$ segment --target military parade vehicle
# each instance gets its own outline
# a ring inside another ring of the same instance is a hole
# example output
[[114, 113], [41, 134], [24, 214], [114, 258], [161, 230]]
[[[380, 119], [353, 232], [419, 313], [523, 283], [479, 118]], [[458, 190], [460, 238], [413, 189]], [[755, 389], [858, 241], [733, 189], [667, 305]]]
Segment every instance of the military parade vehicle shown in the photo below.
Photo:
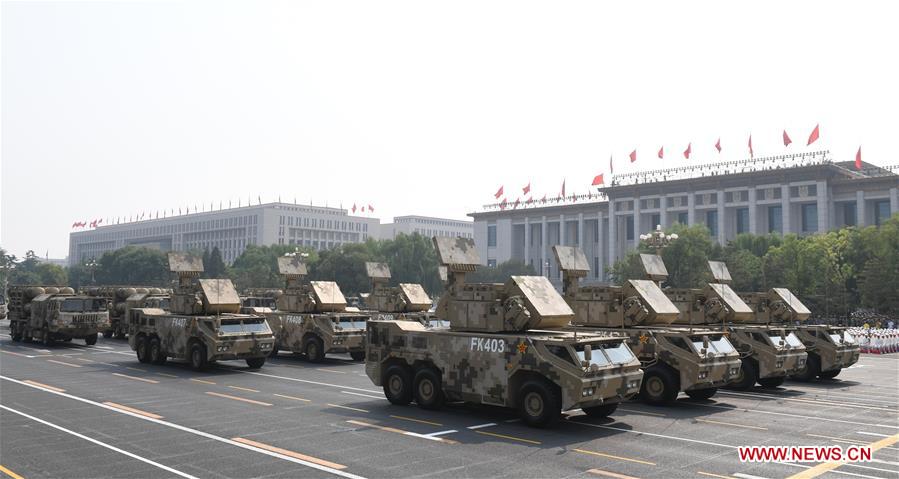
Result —
[[239, 314], [240, 302], [238, 295], [231, 281], [227, 279], [198, 279], [203, 269], [202, 259], [195, 255], [171, 251], [168, 256], [170, 270], [178, 274], [178, 281], [171, 295], [168, 311], [158, 308], [136, 308], [128, 310], [128, 338], [130, 347], [136, 352], [139, 361], [143, 363], [164, 364], [169, 358], [189, 361], [192, 367], [197, 370], [205, 369], [210, 363], [221, 360], [244, 359], [250, 368], [262, 367], [275, 344], [274, 338], [264, 316], [258, 315]]
[[127, 309], [136, 307], [145, 308], [150, 307], [154, 308], [167, 309], [170, 291], [166, 289], [137, 286], [93, 286], [82, 289], [82, 293], [88, 296], [106, 298], [109, 312], [109, 327], [101, 332], [105, 338], [113, 337], [123, 339], [127, 336]]
[[364, 308], [377, 313], [377, 319], [390, 319], [419, 321], [427, 327], [448, 327], [448, 323], [440, 319], [431, 311], [432, 301], [422, 286], [416, 283], [401, 283], [393, 288], [387, 284], [391, 276], [388, 264], [375, 262], [366, 262], [366, 272], [372, 283], [371, 292], [363, 296]]
[[437, 409], [449, 400], [516, 408], [526, 424], [538, 427], [550, 425], [559, 419], [562, 411], [579, 408], [591, 416], [604, 417], [612, 413], [620, 402], [638, 393], [642, 376], [639, 362], [622, 339], [563, 330], [574, 317], [573, 312], [544, 276], [513, 276], [505, 283], [465, 283], [465, 274], [474, 271], [480, 262], [472, 239], [436, 237], [434, 241], [441, 264], [448, 268], [448, 286], [437, 307], [436, 316], [449, 322], [449, 328], [428, 328], [416, 321], [392, 320], [371, 321], [368, 326], [366, 373], [375, 385], [382, 386], [386, 397], [393, 404], [404, 405], [414, 401], [423, 409]]
[[[752, 388], [757, 383], [768, 389], [780, 386], [788, 375], [800, 370], [804, 366], [806, 358], [805, 348], [785, 328], [753, 323], [754, 315], [752, 309], [729, 287], [730, 277], [720, 262], [708, 262], [715, 281], [707, 284], [705, 288], [664, 288], [664, 292], [681, 311], [678, 321], [683, 327], [709, 326], [720, 325], [728, 334], [728, 338], [740, 354], [742, 365], [738, 376], [726, 387], [741, 390]], [[664, 264], [660, 262], [658, 268], [664, 268]]]
[[282, 293], [280, 289], [262, 288], [250, 288], [240, 297], [241, 301], [241, 313], [256, 314], [262, 314], [271, 312], [277, 309], [277, 299]]
[[[808, 357], [802, 365], [789, 373], [792, 379], [807, 381], [817, 378], [831, 379], [837, 376], [843, 368], [850, 366], [858, 361], [860, 353], [860, 347], [852, 336], [847, 332], [847, 328], [831, 326], [826, 324], [814, 325], [804, 324], [812, 314], [809, 309], [786, 288], [773, 288], [766, 292], [738, 293], [754, 312], [754, 322], [765, 325], [776, 330], [780, 328], [787, 332], [784, 337], [791, 345], [804, 347]], [[714, 266], [726, 280], [731, 278], [725, 264]]]
[[720, 329], [698, 328], [689, 330], [668, 326], [678, 318], [679, 310], [665, 295], [656, 282], [665, 279], [661, 258], [655, 255], [640, 255], [647, 271], [653, 272], [650, 279], [629, 280], [622, 286], [595, 285], [579, 286], [577, 282], [589, 272], [589, 264], [585, 255], [579, 248], [567, 246], [553, 246], [553, 252], [563, 274], [563, 291], [565, 299], [574, 311], [575, 317], [571, 324], [577, 329], [625, 336], [628, 345], [641, 362], [644, 374], [640, 397], [648, 403], [656, 405], [672, 404], [681, 390], [693, 399], [708, 399], [715, 395], [718, 388], [727, 384], [738, 376], [741, 363], [739, 355], [727, 339], [727, 334]]
[[295, 254], [278, 258], [279, 273], [285, 277], [286, 285], [282, 293], [277, 299], [277, 310], [265, 314], [277, 340], [271, 354], [276, 355], [280, 349], [304, 355], [309, 362], [322, 362], [328, 353], [349, 353], [353, 360], [360, 361], [366, 356], [364, 343], [366, 323], [370, 315], [357, 312], [348, 312], [345, 299], [338, 285], [332, 281], [303, 281], [307, 274], [307, 268], [300, 255]]
[[75, 294], [74, 290], [69, 287], [43, 286], [10, 286], [8, 290], [10, 330], [12, 340], [30, 342], [34, 340], [42, 341], [44, 345], [51, 345], [55, 340], [68, 341], [75, 339], [83, 339], [87, 345], [94, 345], [98, 337], [98, 333], [108, 327], [109, 315], [105, 299]]

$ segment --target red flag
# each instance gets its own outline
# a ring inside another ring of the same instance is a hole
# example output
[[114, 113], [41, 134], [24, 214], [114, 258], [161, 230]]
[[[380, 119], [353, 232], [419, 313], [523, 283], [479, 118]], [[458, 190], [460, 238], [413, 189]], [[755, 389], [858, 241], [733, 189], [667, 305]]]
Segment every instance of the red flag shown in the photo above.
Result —
[[513, 205], [513, 209], [517, 208], [520, 204], [520, 198], [517, 198]]
[[565, 181], [563, 178], [563, 181], [561, 189], [561, 197], [565, 198]]
[[748, 146], [751, 158], [754, 158], [754, 153], [752, 143], [752, 137], [750, 133], [748, 144]]
[[689, 159], [690, 155], [692, 152], [692, 142], [688, 143], [688, 147], [686, 149], [683, 153], [685, 158], [688, 159]]
[[357, 207], [355, 203], [354, 203], [352, 207], [352, 212], [355, 213], [357, 209]]
[[721, 146], [720, 136], [715, 145], [715, 146], [719, 153], [720, 153], [722, 149]]
[[783, 142], [785, 147], [789, 146], [792, 142], [785, 129], [783, 132]]
[[507, 201], [504, 197], [503, 199], [499, 205], [500, 209], [503, 210], [505, 209], [507, 204]]
[[636, 158], [637, 154], [636, 150], [633, 150], [630, 154], [629, 156], [630, 160], [632, 163], [636, 161]]
[[529, 204], [533, 203], [533, 199], [534, 198], [530, 197], [526, 200], [526, 202], [524, 203]]
[[96, 227], [96, 220], [94, 220], [90, 222], [90, 227]]
[[592, 185], [593, 186], [603, 185], [604, 183], [604, 175], [602, 174], [598, 174], [600, 175], [595, 176], [593, 180]]
[[807, 146], [810, 145], [817, 140], [818, 140], [819, 136], [819, 125], [817, 125], [811, 133], [808, 140]]
[[856, 170], [861, 170], [862, 168], [861, 151], [861, 147], [859, 147], [859, 148], [856, 155], [855, 162], [855, 166]]
[[545, 204], [547, 201], [547, 196], [545, 193], [543, 197], [541, 200], [541, 202]]
[[530, 192], [531, 187], [531, 183], [529, 182], [523, 189], [523, 194], [526, 195]]
[[374, 212], [374, 209], [370, 203], [368, 206], [369, 213], [370, 212]]
[[494, 196], [495, 196], [495, 199], [499, 199], [503, 194], [504, 187], [502, 185], [497, 191]]
[[658, 158], [662, 159], [664, 158], [664, 154], [663, 147], [660, 147], [659, 151], [658, 152]]
[[78, 223], [77, 222], [73, 222], [72, 227], [72, 229], [76, 228], [78, 225]]

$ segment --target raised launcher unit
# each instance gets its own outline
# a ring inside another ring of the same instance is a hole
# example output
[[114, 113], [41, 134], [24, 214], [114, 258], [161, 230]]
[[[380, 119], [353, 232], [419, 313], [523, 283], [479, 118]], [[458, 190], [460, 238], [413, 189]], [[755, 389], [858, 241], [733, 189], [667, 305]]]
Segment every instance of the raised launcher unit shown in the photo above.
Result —
[[388, 285], [391, 274], [387, 263], [366, 262], [366, 272], [372, 283], [371, 292], [363, 297], [365, 308], [376, 313], [377, 319], [387, 319], [410, 320], [418, 321], [427, 327], [448, 327], [448, 323], [437, 318], [433, 312], [429, 312], [432, 305], [432, 301], [422, 286], [416, 283], [402, 283], [394, 287]]
[[264, 317], [259, 315], [239, 314], [239, 298], [230, 279], [198, 279], [199, 275], [203, 270], [202, 258], [194, 255], [180, 252], [169, 252], [168, 256], [170, 271], [177, 273], [179, 279], [170, 297], [169, 311], [157, 308], [135, 308], [128, 311], [128, 326], [129, 344], [141, 363], [164, 364], [168, 358], [187, 360], [195, 370], [203, 370], [211, 363], [221, 360], [244, 359], [249, 367], [258, 368], [263, 366], [274, 345], [273, 335]]
[[20, 341], [29, 342], [37, 340], [48, 346], [57, 340], [68, 341], [75, 339], [83, 339], [87, 345], [95, 345], [99, 333], [109, 326], [109, 315], [105, 299], [75, 294], [74, 290], [69, 287], [43, 286], [9, 286], [7, 293], [9, 301], [10, 338], [16, 342]]
[[327, 353], [349, 353], [354, 360], [359, 361], [364, 360], [365, 348], [364, 343], [366, 323], [370, 317], [368, 314], [346, 311], [346, 301], [338, 285], [331, 281], [303, 281], [307, 273], [307, 267], [299, 255], [278, 257], [278, 266], [280, 274], [285, 277], [286, 285], [282, 293], [277, 299], [277, 310], [265, 314], [277, 340], [273, 355], [282, 350], [303, 354], [309, 362], [321, 362]]
[[[783, 339], [793, 344], [804, 346], [808, 357], [800, 370], [789, 373], [791, 378], [806, 381], [817, 378], [831, 379], [837, 376], [843, 368], [853, 365], [858, 361], [860, 353], [859, 345], [844, 327], [839, 327], [823, 324], [812, 325], [804, 324], [811, 315], [810, 311], [788, 288], [773, 288], [766, 292], [737, 293], [749, 305], [755, 314], [754, 323], [762, 324], [775, 330], [781, 328], [786, 334]], [[726, 265], [722, 263], [712, 268], [723, 268], [726, 273]], [[730, 276], [727, 272], [724, 279], [729, 281]]]
[[449, 328], [428, 328], [416, 321], [388, 320], [370, 322], [368, 330], [366, 373], [375, 385], [382, 386], [387, 399], [394, 404], [404, 405], [414, 400], [423, 409], [437, 409], [446, 401], [463, 401], [516, 408], [527, 425], [545, 426], [557, 421], [562, 410], [581, 408], [589, 415], [603, 417], [613, 413], [619, 402], [638, 393], [642, 376], [639, 363], [621, 338], [604, 337], [596, 334], [580, 334], [563, 330], [573, 318], [573, 312], [544, 276], [513, 276], [505, 283], [465, 284], [465, 274], [474, 271], [480, 262], [472, 239], [437, 237], [434, 241], [441, 264], [448, 268], [448, 286], [437, 307], [437, 317], [449, 322]]
[[755, 324], [753, 310], [729, 287], [730, 275], [722, 262], [708, 262], [715, 282], [707, 284], [704, 289], [668, 288], [663, 290], [682, 312], [679, 321], [692, 328], [696, 325], [719, 325], [727, 331], [729, 340], [740, 354], [742, 365], [738, 376], [727, 388], [742, 390], [751, 388], [757, 383], [767, 388], [779, 387], [787, 376], [804, 367], [806, 356], [805, 349], [795, 336], [782, 327], [771, 327], [761, 324]]
[[88, 296], [106, 298], [109, 312], [109, 326], [101, 332], [106, 339], [112, 337], [123, 339], [127, 336], [127, 322], [128, 310], [134, 308], [153, 308], [168, 309], [168, 303], [171, 289], [137, 286], [91, 286], [82, 289], [82, 293]]
[[[578, 280], [589, 272], [589, 264], [585, 255], [579, 248], [567, 246], [553, 246], [553, 252], [563, 274], [564, 298], [576, 313], [572, 324], [576, 329], [625, 336], [628, 345], [641, 362], [644, 374], [640, 398], [651, 404], [660, 405], [673, 403], [681, 390], [693, 399], [708, 399], [739, 374], [740, 358], [723, 331], [706, 328], [688, 330], [668, 326], [678, 318], [679, 310], [652, 279], [628, 280], [623, 286], [592, 285], [578, 286]], [[650, 278], [661, 280], [667, 276], [664, 266], [656, 255], [640, 255]]]

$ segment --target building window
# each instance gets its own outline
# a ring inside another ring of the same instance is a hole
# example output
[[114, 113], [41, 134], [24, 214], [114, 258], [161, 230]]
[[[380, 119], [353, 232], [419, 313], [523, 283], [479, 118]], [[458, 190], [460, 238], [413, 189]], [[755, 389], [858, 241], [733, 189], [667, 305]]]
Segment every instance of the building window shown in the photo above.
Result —
[[801, 205], [801, 224], [803, 232], [816, 232], [818, 229], [818, 219], [817, 204], [811, 203], [813, 204], [805, 204]]
[[768, 232], [771, 233], [777, 232], [778, 233], [782, 232], [782, 206], [770, 206], [768, 209]]
[[656, 226], [660, 225], [661, 223], [661, 219], [660, 214], [652, 214], [651, 217], [651, 230], [655, 230]]
[[706, 225], [710, 232], [711, 236], [716, 237], [718, 234], [718, 218], [717, 211], [706, 211]]
[[738, 208], [736, 211], [736, 230], [737, 234], [749, 233], [749, 208]]
[[497, 238], [496, 229], [496, 225], [489, 225], [487, 229], [487, 237], [488, 247], [496, 247]]
[[876, 226], [880, 226], [884, 222], [889, 219], [890, 215], [890, 207], [889, 200], [882, 200], [874, 202], [874, 222]]
[[856, 203], [845, 203], [844, 206], [844, 221], [845, 225], [849, 226], [853, 226], [857, 225], [857, 220], [856, 215], [857, 211], [857, 207]]
[[688, 223], [689, 217], [687, 212], [679, 212], [677, 215], [677, 222], [683, 225], [688, 225]]
[[630, 241], [634, 239], [634, 217], [629, 215], [625, 218], [626, 228], [625, 226], [626, 234], [626, 240]]
[[494, 259], [488, 259], [487, 264], [487, 266], [491, 268], [495, 268], [497, 265], [497, 261]]

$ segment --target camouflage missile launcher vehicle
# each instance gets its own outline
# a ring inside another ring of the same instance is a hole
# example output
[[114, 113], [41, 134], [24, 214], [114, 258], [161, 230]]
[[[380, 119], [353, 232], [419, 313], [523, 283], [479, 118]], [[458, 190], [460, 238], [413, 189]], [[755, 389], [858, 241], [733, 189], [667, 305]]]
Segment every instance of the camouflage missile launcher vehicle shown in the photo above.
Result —
[[790, 373], [790, 378], [807, 381], [817, 378], [831, 379], [837, 376], [843, 368], [850, 366], [858, 361], [860, 353], [859, 346], [853, 337], [846, 332], [846, 328], [823, 325], [809, 325], [803, 324], [812, 315], [807, 307], [786, 288], [773, 288], [767, 292], [737, 293], [749, 305], [755, 314], [754, 323], [764, 324], [773, 328], [781, 328], [789, 332], [786, 336], [787, 342], [804, 346], [807, 353], [807, 358], [803, 366]]
[[391, 275], [388, 265], [384, 263], [366, 262], [366, 272], [372, 283], [372, 291], [363, 297], [365, 309], [376, 313], [377, 319], [395, 320], [412, 320], [417, 321], [428, 327], [447, 327], [450, 325], [445, 321], [437, 318], [435, 313], [430, 311], [433, 302], [420, 284], [412, 283], [401, 283], [395, 287], [387, 285]]
[[[655, 272], [650, 279], [627, 281], [622, 287], [601, 285], [578, 286], [579, 278], [586, 276], [589, 271], [589, 264], [585, 255], [579, 248], [567, 246], [553, 246], [553, 252], [563, 274], [564, 296], [576, 315], [571, 324], [579, 330], [625, 336], [628, 345], [641, 362], [644, 373], [640, 396], [648, 403], [658, 405], [673, 403], [681, 390], [693, 399], [709, 399], [717, 392], [717, 388], [725, 385], [738, 376], [741, 363], [739, 356], [723, 331], [706, 328], [688, 330], [668, 326], [678, 318], [679, 310], [665, 295], [656, 282], [666, 279], [665, 272], [647, 265], [646, 269]], [[659, 265], [662, 260], [654, 255], [640, 255], [645, 264]]]
[[240, 312], [247, 314], [263, 314], [271, 312], [277, 309], [277, 300], [283, 292], [279, 289], [250, 288], [240, 297], [241, 301], [241, 307]]
[[55, 340], [68, 341], [75, 339], [83, 339], [87, 345], [95, 345], [99, 332], [109, 327], [109, 315], [105, 299], [75, 294], [74, 289], [67, 287], [43, 286], [12, 286], [8, 288], [10, 331], [12, 340], [30, 342], [34, 340], [42, 341], [44, 345], [51, 345]]
[[433, 238], [440, 260], [448, 269], [448, 286], [437, 307], [437, 316], [449, 322], [450, 328], [428, 328], [416, 321], [384, 320], [370, 322], [368, 329], [366, 373], [375, 385], [382, 386], [386, 397], [392, 404], [405, 405], [414, 400], [422, 409], [440, 408], [445, 401], [462, 401], [516, 408], [527, 425], [542, 427], [554, 423], [564, 410], [580, 408], [588, 415], [602, 417], [612, 414], [619, 402], [638, 394], [642, 375], [641, 366], [622, 339], [563, 330], [573, 318], [573, 312], [544, 276], [512, 276], [507, 283], [465, 284], [465, 274], [474, 271], [480, 262], [472, 239], [441, 238]]
[[136, 308], [128, 310], [128, 325], [129, 345], [136, 353], [139, 361], [143, 363], [164, 364], [169, 358], [189, 361], [192, 367], [197, 370], [205, 369], [210, 363], [221, 360], [244, 359], [251, 369], [263, 366], [274, 345], [274, 338], [264, 316], [239, 314], [240, 301], [232, 282], [227, 279], [197, 279], [203, 270], [202, 258], [193, 255], [177, 252], [169, 252], [169, 270], [178, 274], [179, 280], [171, 295], [168, 311], [157, 308]]
[[106, 298], [108, 307], [110, 323], [108, 328], [102, 331], [104, 337], [109, 338], [113, 337], [123, 339], [127, 336], [127, 309], [132, 308], [154, 308], [167, 309], [168, 301], [171, 291], [167, 289], [136, 286], [92, 286], [82, 289], [82, 293], [88, 296]]
[[364, 342], [366, 323], [371, 315], [355, 312], [347, 312], [346, 301], [338, 285], [330, 281], [315, 281], [303, 282], [303, 278], [307, 275], [307, 269], [300, 256], [295, 255], [278, 258], [279, 272], [286, 278], [286, 286], [277, 300], [277, 310], [265, 314], [278, 342], [272, 352], [273, 356], [280, 350], [286, 350], [305, 355], [306, 360], [313, 362], [321, 362], [327, 353], [349, 353], [354, 360], [363, 361], [365, 354]]
[[662, 290], [682, 312], [678, 321], [683, 327], [708, 326], [720, 325], [728, 334], [728, 338], [740, 354], [742, 365], [739, 376], [727, 387], [742, 390], [752, 388], [757, 383], [769, 389], [781, 385], [787, 376], [803, 367], [806, 359], [805, 349], [787, 329], [752, 323], [754, 316], [752, 309], [729, 287], [730, 276], [721, 262], [708, 262], [715, 281], [701, 289], [679, 288], [667, 288]]

